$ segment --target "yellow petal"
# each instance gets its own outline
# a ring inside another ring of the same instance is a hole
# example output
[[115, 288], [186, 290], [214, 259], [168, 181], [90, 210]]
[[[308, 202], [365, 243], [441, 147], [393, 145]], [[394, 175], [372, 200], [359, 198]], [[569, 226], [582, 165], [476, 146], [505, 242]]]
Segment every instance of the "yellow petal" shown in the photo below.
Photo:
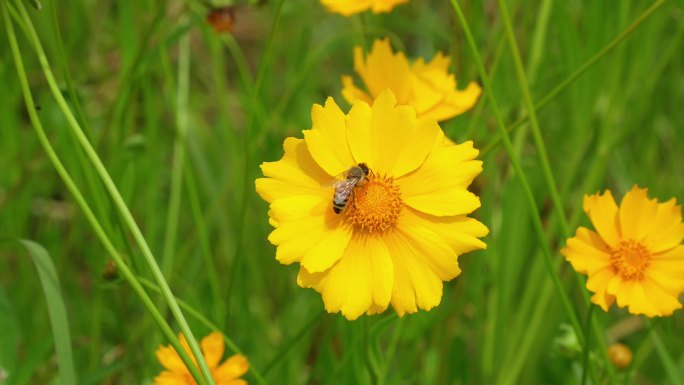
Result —
[[343, 88], [341, 92], [343, 96], [348, 103], [353, 104], [357, 99], [365, 102], [370, 105], [374, 101], [368, 94], [357, 87], [354, 84], [352, 77], [348, 76], [342, 76], [342, 82]]
[[161, 346], [156, 352], [157, 358], [162, 366], [171, 372], [178, 374], [185, 374], [189, 373], [186, 367], [176, 351], [172, 346]]
[[267, 178], [256, 179], [256, 189], [260, 196], [269, 203], [278, 198], [296, 195], [319, 195], [323, 193], [322, 184], [330, 180], [330, 176], [322, 170], [311, 156], [303, 139], [290, 138], [285, 139], [283, 146], [285, 154], [281, 160], [274, 162], [264, 162], [261, 166], [262, 172]]
[[351, 230], [349, 226], [344, 226], [343, 217], [335, 214], [326, 204], [326, 213], [314, 213], [308, 216], [304, 216], [300, 219], [285, 221], [279, 221], [279, 226], [268, 237], [269, 241], [277, 246], [276, 258], [280, 263], [287, 264], [300, 261], [312, 271], [321, 271], [326, 269], [334, 263], [342, 254], [351, 235]]
[[481, 93], [481, 87], [472, 81], [464, 91], [458, 90], [454, 75], [448, 72], [449, 58], [438, 52], [430, 63], [426, 64], [419, 58], [412, 66], [413, 77], [411, 78], [413, 90], [412, 98], [410, 104], [414, 105], [419, 116], [440, 121], [454, 117], [472, 108], [477, 101]]
[[[390, 300], [391, 291], [393, 284], [393, 265], [387, 248], [381, 239], [377, 237], [360, 236], [353, 238], [341, 259], [328, 271], [321, 276], [316, 285], [316, 289], [321, 292], [326, 310], [332, 313], [340, 311], [348, 320], [354, 320], [373, 307], [377, 310], [386, 308]], [[306, 273], [302, 275], [300, 270], [303, 281], [307, 280]]]
[[216, 369], [212, 372], [214, 378], [217, 383], [222, 382], [233, 380], [245, 374], [249, 370], [249, 365], [248, 361], [246, 357], [238, 354], [232, 356]]
[[[422, 255], [423, 251], [432, 248], [427, 241], [419, 241], [410, 238], [405, 234], [398, 232], [386, 233], [385, 240], [393, 260], [394, 270], [394, 284], [391, 302], [396, 312], [401, 316], [406, 313], [414, 313], [418, 308], [429, 310], [440, 303], [442, 294], [442, 281], [432, 269], [439, 270], [441, 274], [449, 274], [455, 276], [460, 272], [456, 258], [451, 250], [438, 242], [433, 243], [439, 255]], [[448, 260], [448, 253], [452, 254], [453, 261]], [[420, 236], [425, 236], [428, 232], [422, 232]], [[429, 241], [436, 241], [434, 235]]]
[[474, 159], [479, 152], [472, 147], [472, 142], [468, 142], [458, 145], [443, 146], [438, 142], [421, 166], [415, 171], [397, 180], [402, 189], [402, 197], [407, 205], [426, 213], [439, 216], [461, 215], [469, 213], [480, 206], [479, 198], [465, 189], [482, 170], [482, 162]]
[[575, 237], [568, 239], [566, 247], [561, 250], [561, 254], [569, 261], [577, 272], [592, 275], [597, 271], [609, 266], [611, 257], [609, 249], [601, 237], [595, 232], [581, 226], [577, 231]]
[[644, 280], [637, 284], [634, 284], [633, 291], [636, 292], [639, 299], [643, 298], [651, 306], [647, 307], [643, 307], [639, 305], [633, 307], [631, 303], [628, 310], [634, 314], [645, 314], [650, 317], [659, 316], [669, 316], [676, 310], [682, 307], [676, 297], [664, 291], [658, 286], [647, 280]]
[[354, 103], [347, 117], [347, 130], [348, 144], [356, 163], [366, 163], [370, 169], [376, 171], [378, 166], [375, 160], [375, 153], [374, 149], [383, 143], [378, 141], [383, 139], [374, 133], [372, 126], [373, 124], [373, 113], [370, 105], [363, 101], [357, 99]]
[[452, 248], [456, 255], [460, 255], [464, 253], [479, 249], [486, 249], [487, 245], [478, 238], [486, 236], [489, 231], [487, 227], [475, 219], [464, 216], [451, 216], [437, 217], [407, 208], [401, 215], [401, 223], [407, 223], [408, 228], [415, 227], [427, 228], [440, 236], [443, 241]]
[[635, 185], [630, 191], [626, 193], [621, 202], [619, 210], [619, 215], [621, 232], [623, 239], [632, 239], [640, 242], [646, 235], [646, 227], [655, 216], [657, 211], [657, 200], [648, 200], [647, 189], [641, 189]]
[[595, 293], [590, 300], [601, 307], [604, 311], [608, 311], [609, 307], [615, 302], [615, 297], [607, 292], [608, 285], [615, 276], [613, 272], [608, 267], [595, 272], [590, 276], [586, 283], [587, 289]]
[[660, 287], [664, 291], [677, 298], [684, 290], [684, 275], [681, 268], [676, 275], [649, 268], [645, 273], [647, 279], [654, 284]]
[[393, 238], [399, 238], [411, 248], [412, 255], [418, 263], [429, 267], [432, 272], [442, 281], [447, 281], [452, 279], [459, 275], [461, 271], [458, 264], [457, 256], [441, 236], [435, 232], [430, 224], [420, 220], [420, 218], [408, 211], [401, 214], [397, 224], [397, 234]]
[[341, 258], [350, 243], [352, 235], [352, 230], [350, 226], [344, 226], [336, 225], [333, 227], [327, 227], [323, 238], [316, 244], [312, 247], [304, 254], [300, 263], [304, 268], [311, 272], [321, 272], [327, 270]]
[[389, 39], [384, 39], [380, 40], [375, 40], [371, 51], [363, 61], [363, 51], [357, 48], [355, 51], [355, 69], [372, 96], [378, 96], [388, 88], [392, 91], [401, 104], [408, 102], [411, 94], [411, 85], [409, 80], [411, 73], [410, 67], [408, 61], [402, 52], [393, 54]]
[[374, 139], [369, 143], [351, 144], [357, 138], [349, 136], [350, 147], [371, 146], [373, 157], [371, 170], [381, 175], [398, 178], [418, 168], [425, 160], [428, 154], [432, 149], [440, 131], [439, 126], [433, 121], [416, 119], [414, 107], [404, 106], [397, 106], [395, 96], [389, 91], [384, 91], [376, 99], [372, 107], [373, 119], [370, 136]]
[[202, 339], [201, 344], [201, 349], [207, 364], [210, 369], [215, 368], [218, 364], [223, 356], [225, 347], [223, 338], [221, 334], [217, 332], [213, 332]]
[[478, 101], [482, 91], [481, 87], [477, 83], [471, 82], [466, 88], [465, 90], [450, 90], [444, 97], [441, 102], [436, 104], [431, 108], [420, 113], [421, 117], [429, 118], [439, 121], [443, 121], [462, 114], [472, 108]]
[[327, 272], [313, 273], [308, 272], [305, 268], [301, 267], [300, 268], [297, 278], [297, 283], [300, 287], [305, 288], [312, 288], [316, 289], [321, 281], [327, 274]]
[[[425, 116], [425, 112], [431, 110], [444, 101], [446, 97], [455, 87], [456, 83], [453, 75], [451, 75], [445, 70], [433, 66], [425, 65], [422, 59], [418, 59], [413, 65], [412, 71], [411, 82], [413, 90], [412, 98], [410, 103], [415, 106], [419, 115]], [[444, 61], [448, 66], [448, 59], [444, 58], [439, 52], [433, 61]]]
[[619, 230], [618, 208], [612, 195], [610, 190], [606, 190], [603, 195], [596, 194], [594, 195], [585, 195], [584, 200], [584, 209], [598, 233], [609, 246], [614, 247], [620, 242], [621, 236]]
[[347, 136], [345, 120], [345, 116], [332, 98], [328, 98], [324, 107], [319, 105], [313, 105], [312, 112], [313, 129], [303, 131], [306, 144], [309, 151], [312, 157], [327, 174], [333, 177], [345, 171], [355, 164], [347, 143]]
[[455, 188], [457, 189], [436, 191], [428, 194], [408, 196], [403, 197], [404, 203], [409, 206], [415, 209], [425, 213], [437, 216], [450, 216], [468, 214], [480, 207], [480, 201], [478, 197], [467, 190]]
[[373, 0], [321, 0], [321, 4], [322, 4], [327, 8], [329, 12], [333, 12], [338, 13], [344, 16], [350, 16], [356, 13], [362, 12], [368, 10], [371, 6]]
[[374, 0], [372, 7], [372, 13], [384, 13], [389, 12], [397, 5], [405, 3], [410, 0]]
[[684, 280], [684, 245], [680, 245], [662, 253], [652, 255], [647, 271], [647, 273], [656, 272], [675, 280]]
[[651, 317], [656, 316], [658, 312], [644, 292], [641, 282], [633, 281], [627, 281], [617, 278], [613, 278], [608, 288], [608, 292], [615, 295], [617, 304], [620, 308], [628, 307], [629, 312], [636, 315], [643, 314]]
[[154, 382], [153, 385], [187, 385], [186, 379], [188, 375], [182, 374], [178, 374], [167, 371], [164, 371], [154, 378]]
[[302, 219], [317, 215], [324, 215], [329, 212], [333, 212], [332, 206], [333, 190], [331, 189], [328, 194], [312, 195], [302, 195], [286, 196], [275, 200], [271, 203], [269, 215], [272, 218], [278, 223]]
[[672, 248], [680, 244], [684, 238], [684, 224], [682, 221], [681, 206], [677, 205], [674, 198], [666, 202], [659, 204], [655, 215], [651, 220], [652, 225], [644, 238], [644, 242], [653, 253], [658, 253]]

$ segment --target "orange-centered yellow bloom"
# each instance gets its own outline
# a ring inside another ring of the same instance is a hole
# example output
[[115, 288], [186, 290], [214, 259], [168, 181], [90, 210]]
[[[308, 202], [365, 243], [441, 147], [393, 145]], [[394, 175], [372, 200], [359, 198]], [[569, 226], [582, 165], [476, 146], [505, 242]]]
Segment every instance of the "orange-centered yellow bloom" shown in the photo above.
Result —
[[684, 291], [684, 245], [681, 245], [684, 234], [681, 211], [674, 198], [664, 203], [648, 198], [646, 190], [635, 186], [624, 197], [618, 208], [610, 190], [601, 195], [592, 195], [584, 197], [584, 208], [597, 232], [582, 227], [578, 228], [575, 237], [568, 240], [567, 245], [561, 252], [577, 271], [588, 275], [587, 288], [594, 293], [591, 300], [606, 311], [616, 301], [619, 307], [628, 307], [629, 313], [644, 314], [650, 317], [671, 315], [673, 311], [682, 307], [677, 297]]
[[391, 11], [396, 6], [408, 2], [408, 0], [321, 0], [321, 2], [329, 11], [341, 14], [345, 16], [350, 16], [350, 15], [370, 10], [374, 13], [386, 13]]
[[[389, 90], [380, 94], [372, 106], [363, 101], [356, 101], [346, 116], [330, 97], [323, 106], [315, 105], [312, 110], [313, 128], [303, 131], [305, 139], [287, 138], [284, 143], [284, 156], [280, 161], [263, 163], [261, 167], [265, 177], [256, 181], [257, 193], [270, 204], [270, 223], [276, 228], [268, 238], [277, 248], [275, 258], [283, 264], [300, 263], [298, 284], [321, 292], [327, 312], [341, 312], [347, 319], [355, 319], [365, 313], [372, 314], [384, 311], [390, 304], [399, 315], [416, 312], [419, 308], [428, 310], [440, 303], [443, 283], [459, 275], [458, 255], [487, 246], [477, 238], [487, 235], [488, 230], [482, 223], [466, 216], [480, 206], [479, 198], [466, 189], [482, 169], [482, 162], [475, 159], [479, 153], [471, 143], [454, 144], [447, 140], [435, 120], [417, 118], [413, 107], [397, 105], [395, 96]], [[355, 187], [346, 208], [337, 215], [333, 209], [333, 189], [329, 187], [331, 179], [364, 162], [370, 171], [364, 182]]]
[[355, 100], [360, 99], [370, 104], [374, 98], [386, 89], [390, 89], [395, 95], [399, 104], [413, 105], [419, 117], [425, 117], [440, 121], [446, 120], [463, 113], [472, 108], [477, 101], [481, 93], [481, 87], [472, 81], [463, 91], [457, 89], [457, 85], [454, 75], [448, 72], [450, 59], [439, 52], [428, 64], [421, 58], [410, 64], [402, 52], [393, 53], [389, 40], [375, 40], [370, 53], [364, 57], [364, 53], [362, 47], [355, 47], [354, 54], [354, 67], [367, 91], [362, 90], [354, 85], [352, 77], [343, 75], [342, 80], [343, 87], [342, 94], [347, 101], [351, 103]]
[[[201, 349], [205, 359], [211, 372], [216, 385], [247, 385], [246, 381], [239, 378], [247, 372], [249, 365], [247, 359], [241, 355], [234, 355], [229, 358], [223, 363], [219, 365], [224, 353], [225, 348], [223, 338], [220, 333], [214, 332], [202, 339], [201, 344]], [[162, 365], [166, 370], [164, 371], [154, 379], [154, 385], [195, 385], [196, 383], [176, 351], [172, 346], [160, 346], [156, 353], [159, 360]], [[179, 334], [180, 342], [184, 349], [191, 357], [196, 364], [189, 347], [187, 341], [183, 335]]]

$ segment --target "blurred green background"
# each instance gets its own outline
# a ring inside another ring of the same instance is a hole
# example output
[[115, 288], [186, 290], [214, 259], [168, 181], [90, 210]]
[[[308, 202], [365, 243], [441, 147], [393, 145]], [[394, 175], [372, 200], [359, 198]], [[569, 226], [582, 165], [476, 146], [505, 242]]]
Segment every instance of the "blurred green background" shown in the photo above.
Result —
[[[352, 49], [356, 44], [369, 48], [374, 38], [390, 37], [395, 49], [430, 60], [438, 50], [449, 54], [460, 87], [479, 79], [473, 57], [450, 1], [413, 0], [388, 14], [363, 14], [348, 18], [328, 13], [318, 2], [298, 0], [236, 3], [233, 33], [217, 34], [205, 21], [208, 4], [194, 1], [42, 1], [42, 10], [27, 7], [63, 92], [110, 173], [165, 272], [173, 293], [213, 322], [238, 345], [269, 384], [579, 384], [582, 371], [582, 351], [562, 326], [568, 322], [544, 265], [523, 190], [498, 139], [495, 123], [485, 95], [475, 109], [440, 125], [456, 141], [472, 140], [483, 152], [484, 171], [471, 188], [483, 201], [475, 216], [489, 227], [488, 250], [461, 256], [462, 275], [446, 284], [441, 306], [399, 319], [391, 312], [350, 322], [339, 315], [324, 314], [319, 294], [296, 286], [297, 266], [280, 266], [268, 241], [267, 205], [253, 192], [260, 162], [280, 159], [283, 140], [311, 127], [310, 107], [332, 95], [345, 111], [349, 107], [340, 96], [340, 76], [353, 73]], [[68, 316], [78, 384], [149, 384], [161, 370], [153, 352], [166, 341], [126, 282], [103, 277], [109, 258], [43, 151], [28, 119], [3, 23], [0, 45], [0, 242], [0, 374], [0, 384], [56, 384], [58, 371], [49, 316], [36, 269], [14, 239], [32, 239], [47, 249], [56, 267]], [[627, 37], [537, 112], [567, 217], [573, 225], [589, 223], [582, 213], [582, 195], [609, 188], [619, 198], [635, 184], [648, 188], [652, 197], [684, 199], [684, 1], [668, 1], [647, 16]], [[622, 33], [654, 3], [649, 1], [509, 0], [508, 4], [534, 101], [538, 101]], [[654, 340], [642, 319], [615, 308], [608, 313], [594, 311], [603, 334], [593, 336], [591, 361], [594, 373], [587, 383], [671, 384], [684, 378], [684, 320], [681, 313], [652, 322]], [[14, 23], [38, 112], [52, 143], [117, 247], [140, 277], [152, 277], [101, 184], [82, 155], [51, 92], [29, 41]], [[497, 101], [508, 125], [526, 114], [496, 0], [460, 2], [492, 80]], [[511, 135], [540, 207], [548, 242], [580, 321], [585, 319], [586, 309], [575, 274], [557, 251], [566, 242], [552, 208], [528, 125], [522, 124]], [[595, 341], [622, 341], [635, 351], [636, 359], [630, 370], [609, 370]], [[189, 41], [189, 87], [186, 95], [178, 81], [179, 41]], [[196, 337], [210, 333], [206, 325], [187, 315]], [[179, 136], [178, 113], [187, 113], [187, 130]], [[177, 220], [168, 214], [176, 197], [180, 198]], [[65, 69], [70, 73], [79, 104], [69, 91]]]

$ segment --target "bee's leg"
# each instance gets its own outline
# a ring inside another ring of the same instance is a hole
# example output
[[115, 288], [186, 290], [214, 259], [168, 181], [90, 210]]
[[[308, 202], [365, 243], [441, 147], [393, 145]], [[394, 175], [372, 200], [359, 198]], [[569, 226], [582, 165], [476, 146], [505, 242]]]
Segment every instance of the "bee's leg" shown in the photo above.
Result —
[[[356, 209], [357, 211], [355, 196], [355, 192], [353, 189], [350, 194], [349, 199], [351, 200], [351, 204], [355, 211]], [[358, 186], [361, 187], [363, 186]]]

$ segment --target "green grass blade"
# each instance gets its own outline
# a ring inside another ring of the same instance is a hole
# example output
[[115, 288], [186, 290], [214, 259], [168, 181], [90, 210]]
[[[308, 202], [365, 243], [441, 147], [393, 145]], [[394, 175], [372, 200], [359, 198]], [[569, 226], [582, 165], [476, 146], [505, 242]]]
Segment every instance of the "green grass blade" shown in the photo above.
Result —
[[4, 287], [0, 285], [0, 333], [3, 337], [3, 342], [0, 346], [0, 384], [3, 384], [3, 378], [7, 376], [14, 371], [17, 367], [19, 331], [18, 323]]
[[645, 318], [645, 322], [656, 351], [666, 373], [670, 383], [674, 385], [684, 385], [684, 374], [679, 370], [675, 361], [659, 334], [655, 329], [650, 319]]
[[114, 205], [119, 212], [136, 241], [148, 266], [152, 272], [161, 289], [164, 297], [181, 330], [185, 336], [203, 376], [195, 379], [200, 382], [213, 385], [214, 381], [210, 370], [203, 356], [199, 345], [178, 305], [168, 284], [164, 278], [163, 274], [141, 230], [125, 202], [112, 178], [69, 107], [57, 84], [39, 38], [31, 20], [21, 1], [15, 1], [15, 5], [18, 9], [28, 29], [29, 37], [37, 55], [46, 79], [57, 102], [68, 123], [71, 134], [75, 136], [85, 152], [92, 166], [100, 177], [106, 188]]
[[[37, 115], [33, 96], [29, 87], [26, 73], [11, 19], [8, 10], [8, 4], [0, 1], [0, 8], [10, 44], [11, 50], [29, 117], [40, 142], [57, 172], [71, 193], [98, 237], [107, 251], [114, 260], [119, 270], [135, 291], [165, 336], [175, 348], [195, 379], [204, 384], [203, 378], [162, 315], [154, 306], [151, 300], [122, 258], [103, 229], [95, 215], [59, 158], [50, 143], [40, 120]], [[27, 24], [30, 25], [30, 19], [26, 18]]]
[[[534, 105], [534, 110], [539, 111], [594, 65], [615, 48], [628, 37], [659, 8], [667, 1], [665, 0], [657, 0], [641, 14], [626, 28], [598, 52], [594, 55], [581, 66], [574, 71]], [[499, 135], [481, 151], [481, 156], [484, 157], [500, 145], [502, 137]], [[529, 115], [524, 115], [508, 126], [505, 130], [509, 133], [522, 125], [529, 120]]]
[[57, 274], [53, 263], [47, 252], [41, 245], [29, 240], [20, 240], [21, 243], [27, 251], [37, 270], [45, 297], [48, 309], [60, 374], [61, 383], [65, 385], [71, 385], [76, 384], [76, 380], [69, 327], [67, 314]]

